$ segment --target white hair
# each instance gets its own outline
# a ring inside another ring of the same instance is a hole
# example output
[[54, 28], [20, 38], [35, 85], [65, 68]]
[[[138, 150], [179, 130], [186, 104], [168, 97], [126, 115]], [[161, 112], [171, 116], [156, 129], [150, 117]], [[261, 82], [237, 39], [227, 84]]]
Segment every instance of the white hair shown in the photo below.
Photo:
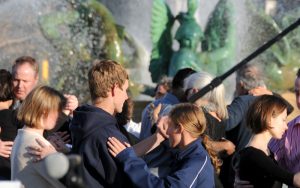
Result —
[[[221, 84], [217, 87], [216, 87], [204, 95], [204, 96], [197, 100], [207, 100], [208, 102], [209, 103], [204, 106], [203, 106], [207, 111], [216, 112], [219, 118], [224, 119], [226, 119], [228, 116], [225, 99], [225, 91], [224, 86], [225, 85]], [[211, 82], [214, 78], [212, 75], [206, 72], [198, 72], [191, 75], [187, 78], [184, 81], [184, 88], [185, 92], [187, 92], [191, 89], [196, 89], [200, 90]]]

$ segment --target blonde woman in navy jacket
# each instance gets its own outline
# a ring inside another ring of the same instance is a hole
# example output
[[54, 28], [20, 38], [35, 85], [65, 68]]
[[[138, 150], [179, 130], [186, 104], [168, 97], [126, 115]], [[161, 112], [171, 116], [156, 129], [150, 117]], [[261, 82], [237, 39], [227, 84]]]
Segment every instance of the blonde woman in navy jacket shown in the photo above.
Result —
[[[145, 162], [137, 156], [133, 148], [124, 143], [122, 143], [115, 138], [109, 138], [108, 144], [110, 153], [120, 162], [123, 164], [123, 168], [126, 174], [128, 175], [135, 187], [156, 187], [154, 188], [163, 187], [203, 187], [208, 188], [215, 187], [214, 182], [214, 170], [210, 156], [205, 148], [207, 137], [202, 135], [206, 127], [206, 120], [202, 109], [192, 104], [179, 104], [172, 109], [169, 115], [167, 122], [168, 127], [166, 133], [169, 139], [170, 146], [174, 149], [173, 161], [171, 166], [171, 170], [166, 177], [158, 177], [150, 173], [150, 172]], [[212, 156], [213, 161], [216, 160], [215, 155]]]

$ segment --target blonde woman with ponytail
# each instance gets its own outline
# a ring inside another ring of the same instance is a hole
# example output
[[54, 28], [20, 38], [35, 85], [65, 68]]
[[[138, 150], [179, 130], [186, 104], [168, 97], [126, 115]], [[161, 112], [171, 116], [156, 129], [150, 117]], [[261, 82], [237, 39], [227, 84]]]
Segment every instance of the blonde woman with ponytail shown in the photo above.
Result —
[[158, 177], [151, 174], [146, 164], [142, 158], [137, 157], [134, 149], [126, 144], [119, 141], [115, 138], [109, 138], [108, 142], [109, 150], [112, 156], [122, 163], [123, 169], [128, 176], [135, 187], [154, 187], [158, 188], [163, 187], [204, 187], [206, 188], [215, 187], [214, 180], [214, 169], [212, 163], [214, 160], [217, 168], [217, 157], [207, 144], [207, 137], [203, 135], [206, 128], [206, 121], [203, 110], [195, 105], [186, 103], [177, 105], [170, 111], [167, 122], [167, 128], [166, 135], [169, 139], [170, 147], [175, 148], [171, 166], [171, 170], [167, 176], [163, 177]]

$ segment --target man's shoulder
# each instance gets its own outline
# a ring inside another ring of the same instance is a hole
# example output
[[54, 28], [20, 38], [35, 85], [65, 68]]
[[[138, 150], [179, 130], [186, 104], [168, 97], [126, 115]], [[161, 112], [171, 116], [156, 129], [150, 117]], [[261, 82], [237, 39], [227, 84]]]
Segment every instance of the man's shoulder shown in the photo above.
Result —
[[239, 100], [246, 101], [250, 100], [254, 100], [258, 97], [257, 96], [249, 95], [241, 95], [237, 97], [234, 99]]
[[0, 121], [3, 120], [5, 121], [3, 122], [10, 121], [15, 118], [16, 118], [16, 115], [14, 111], [9, 109], [2, 109], [4, 110], [0, 110]]
[[294, 119], [289, 122], [290, 125], [290, 123], [295, 124], [300, 124], [300, 115], [294, 118]]
[[85, 118], [86, 121], [93, 120], [93, 121], [98, 120], [102, 121], [105, 120], [113, 120], [115, 119], [114, 116], [113, 116], [104, 110], [98, 107], [89, 105], [85, 105], [78, 107], [74, 112], [74, 114], [73, 119], [84, 118]]
[[76, 108], [75, 111], [76, 112], [92, 112], [90, 113], [95, 112], [99, 112], [97, 113], [104, 112], [102, 113], [106, 112], [102, 109], [96, 106], [88, 104], [83, 104], [85, 105], [82, 105]]
[[73, 134], [79, 137], [85, 138], [90, 137], [98, 137], [102, 135], [106, 135], [110, 132], [111, 132], [115, 129], [116, 129], [117, 122], [115, 117], [100, 109], [101, 108], [91, 107], [81, 107], [74, 112], [74, 116], [70, 124], [70, 129]]
[[257, 98], [256, 96], [248, 95], [243, 95], [239, 96], [233, 99], [232, 103], [228, 106], [233, 106], [238, 104], [239, 105], [244, 105], [248, 106], [249, 105]]
[[161, 99], [162, 101], [162, 103], [169, 104], [173, 104], [171, 105], [176, 104], [180, 102], [178, 98], [174, 95], [172, 93], [168, 93]]

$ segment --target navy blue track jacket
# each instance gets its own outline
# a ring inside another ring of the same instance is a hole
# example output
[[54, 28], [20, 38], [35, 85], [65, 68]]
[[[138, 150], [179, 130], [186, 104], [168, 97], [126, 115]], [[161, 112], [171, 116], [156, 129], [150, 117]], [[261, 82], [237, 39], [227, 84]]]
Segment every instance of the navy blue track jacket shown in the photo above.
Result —
[[135, 186], [133, 187], [146, 188], [168, 188], [166, 187], [183, 188], [187, 187], [190, 188], [210, 188], [215, 187], [214, 182], [214, 170], [211, 161], [207, 152], [202, 145], [201, 140], [197, 139], [186, 148], [183, 150], [179, 151], [174, 155], [173, 164], [171, 165], [172, 169], [168, 176], [161, 178], [155, 176], [151, 174], [145, 162], [141, 158], [137, 157], [132, 147], [126, 149], [117, 155], [117, 159], [124, 164], [123, 168], [126, 173], [129, 177]]

